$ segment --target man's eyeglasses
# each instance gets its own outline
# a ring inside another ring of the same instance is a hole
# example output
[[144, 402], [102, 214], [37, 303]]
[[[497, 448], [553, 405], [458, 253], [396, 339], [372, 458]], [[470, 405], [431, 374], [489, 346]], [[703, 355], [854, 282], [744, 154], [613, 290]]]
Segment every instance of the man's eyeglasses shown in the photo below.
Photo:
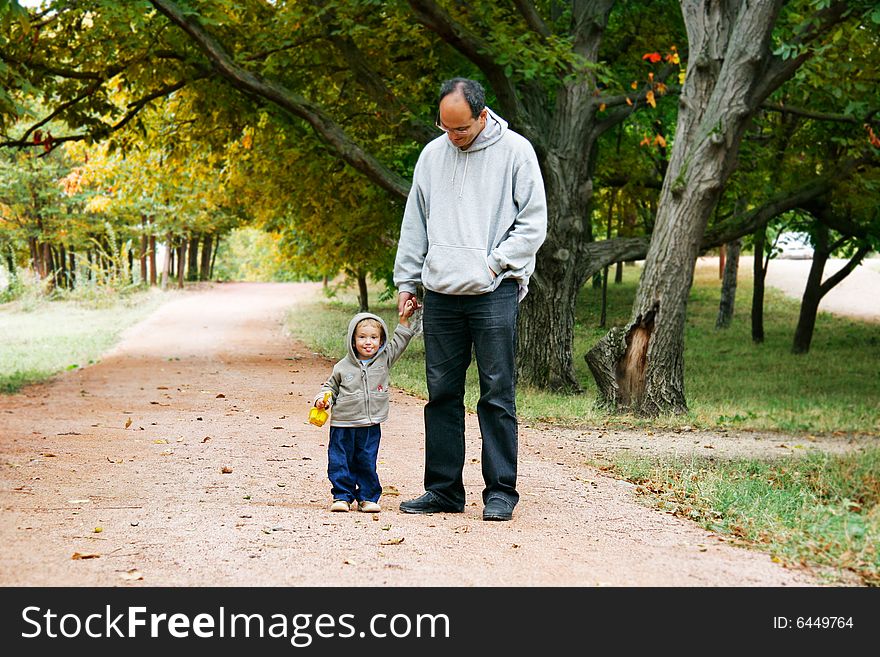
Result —
[[473, 127], [477, 120], [474, 120], [470, 125], [466, 127], [448, 128], [441, 123], [439, 110], [435, 118], [435, 127], [445, 132], [449, 133], [453, 133], [457, 135], [462, 136], [466, 135]]

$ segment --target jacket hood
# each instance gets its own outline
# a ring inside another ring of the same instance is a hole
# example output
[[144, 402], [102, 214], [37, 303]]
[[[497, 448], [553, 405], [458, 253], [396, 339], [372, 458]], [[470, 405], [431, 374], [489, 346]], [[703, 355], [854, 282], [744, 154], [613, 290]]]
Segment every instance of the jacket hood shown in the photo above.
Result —
[[[486, 125], [469, 147], [464, 152], [466, 153], [481, 150], [490, 146], [500, 139], [508, 127], [508, 122], [499, 116], [487, 106], [487, 114]], [[460, 150], [447, 138], [443, 136], [448, 146], [456, 150]]]
[[354, 347], [353, 340], [355, 328], [359, 322], [365, 319], [374, 319], [380, 323], [384, 337], [383, 343], [371, 360], [375, 359], [385, 348], [388, 342], [389, 336], [387, 325], [381, 317], [371, 313], [358, 313], [350, 321], [348, 328], [346, 341], [348, 356], [354, 363], [359, 365], [361, 361]]

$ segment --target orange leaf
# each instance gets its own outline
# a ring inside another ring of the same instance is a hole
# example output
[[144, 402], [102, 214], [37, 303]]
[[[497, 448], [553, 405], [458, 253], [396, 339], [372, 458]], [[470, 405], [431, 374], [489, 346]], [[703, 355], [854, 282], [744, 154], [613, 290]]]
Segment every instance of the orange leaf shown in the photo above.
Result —
[[654, 144], [660, 146], [658, 147], [664, 148], [667, 146], [667, 142], [663, 136], [658, 134], [659, 135], [656, 135], [654, 140]]
[[650, 61], [651, 63], [655, 63], [660, 62], [662, 58], [660, 54], [656, 52], [651, 53], [647, 53], [641, 57], [643, 58], [641, 59]]
[[651, 144], [650, 140], [646, 135], [641, 141], [639, 145], [642, 146], [647, 146]]
[[601, 103], [599, 107], [599, 111], [605, 111], [606, 107], [606, 105], [605, 103]]
[[626, 101], [629, 106], [632, 106], [633, 104], [632, 100], [628, 97], [627, 96]]
[[656, 108], [656, 102], [655, 97], [653, 91], [648, 91], [646, 95], [646, 99], [649, 105], [650, 105], [654, 108]]
[[635, 90], [638, 86], [638, 82], [637, 81], [633, 81], [631, 84], [631, 88]]

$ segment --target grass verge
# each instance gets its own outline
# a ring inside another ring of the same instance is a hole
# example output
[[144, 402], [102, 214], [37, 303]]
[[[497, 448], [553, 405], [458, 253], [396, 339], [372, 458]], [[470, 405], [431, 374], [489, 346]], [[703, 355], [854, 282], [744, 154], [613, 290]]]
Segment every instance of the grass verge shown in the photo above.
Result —
[[26, 385], [46, 380], [61, 371], [74, 369], [96, 362], [102, 353], [114, 344], [123, 330], [143, 319], [167, 298], [163, 293], [155, 290], [134, 292], [123, 296], [95, 294], [75, 298], [50, 301], [43, 298], [29, 297], [0, 305], [0, 336], [3, 336], [0, 352], [0, 393], [15, 393]]
[[623, 455], [600, 467], [638, 485], [636, 492], [649, 498], [654, 505], [672, 514], [692, 520], [709, 530], [731, 536], [734, 543], [756, 548], [769, 553], [774, 561], [791, 566], [805, 566], [815, 570], [831, 584], [852, 584], [853, 574], [866, 586], [880, 586], [880, 449], [872, 448], [863, 452], [839, 456], [816, 454], [770, 461], [746, 459], [723, 461], [637, 458]]

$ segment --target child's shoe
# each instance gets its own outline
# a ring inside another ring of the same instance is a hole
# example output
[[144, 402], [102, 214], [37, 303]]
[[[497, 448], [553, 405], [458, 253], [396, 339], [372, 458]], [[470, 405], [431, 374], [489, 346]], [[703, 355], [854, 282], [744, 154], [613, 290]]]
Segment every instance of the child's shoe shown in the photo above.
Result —
[[373, 513], [377, 513], [381, 511], [381, 507], [377, 502], [369, 501], [360, 501], [358, 507], [360, 512]]
[[335, 499], [330, 507], [330, 512], [346, 512], [350, 511], [351, 504], [347, 500], [341, 499]]

